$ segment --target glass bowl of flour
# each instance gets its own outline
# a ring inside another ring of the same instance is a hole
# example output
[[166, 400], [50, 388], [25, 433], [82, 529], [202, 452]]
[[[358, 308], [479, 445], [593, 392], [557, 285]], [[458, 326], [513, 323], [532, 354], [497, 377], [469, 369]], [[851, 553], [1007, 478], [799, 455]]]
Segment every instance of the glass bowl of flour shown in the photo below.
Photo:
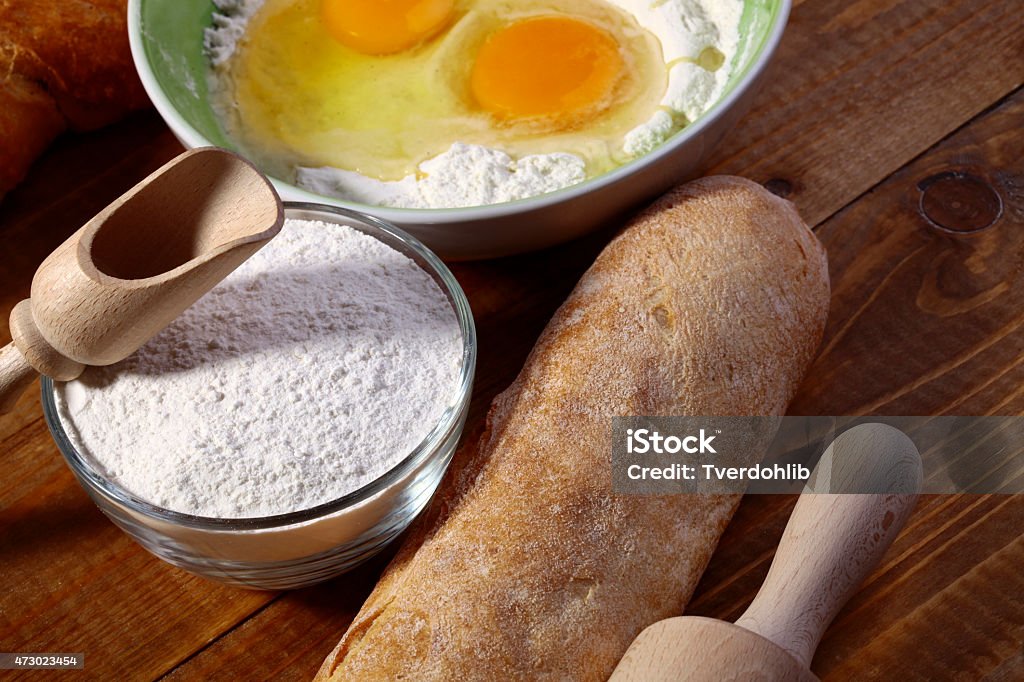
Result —
[[334, 577], [371, 557], [401, 533], [430, 501], [450, 461], [466, 419], [476, 360], [476, 336], [468, 301], [449, 269], [421, 243], [389, 224], [350, 210], [314, 204], [285, 203], [286, 222], [281, 234], [127, 360], [107, 368], [90, 368], [73, 382], [43, 381], [43, 408], [52, 436], [76, 477], [103, 512], [144, 547], [175, 566], [224, 583], [263, 589], [297, 588]]

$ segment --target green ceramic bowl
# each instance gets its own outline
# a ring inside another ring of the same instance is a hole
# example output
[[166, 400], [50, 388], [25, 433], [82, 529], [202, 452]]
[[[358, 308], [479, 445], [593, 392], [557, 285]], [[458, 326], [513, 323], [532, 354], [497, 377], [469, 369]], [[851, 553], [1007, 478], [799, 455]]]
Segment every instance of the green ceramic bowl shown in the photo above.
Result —
[[[757, 85], [781, 38], [792, 0], [747, 0], [740, 29], [740, 47], [735, 56], [733, 73], [724, 96], [705, 114], [654, 151], [605, 174], [569, 188], [523, 200], [487, 206], [452, 209], [399, 209], [364, 205], [311, 193], [272, 177], [283, 199], [331, 204], [372, 214], [407, 230], [444, 257], [452, 259], [470, 259], [501, 256], [538, 249], [572, 239], [611, 221], [697, 173], [710, 151], [748, 108]], [[211, 25], [212, 0], [128, 0], [129, 35], [134, 60], [150, 98], [175, 135], [187, 148], [212, 145], [235, 149], [210, 108], [207, 89], [207, 62], [202, 46], [204, 29]]]

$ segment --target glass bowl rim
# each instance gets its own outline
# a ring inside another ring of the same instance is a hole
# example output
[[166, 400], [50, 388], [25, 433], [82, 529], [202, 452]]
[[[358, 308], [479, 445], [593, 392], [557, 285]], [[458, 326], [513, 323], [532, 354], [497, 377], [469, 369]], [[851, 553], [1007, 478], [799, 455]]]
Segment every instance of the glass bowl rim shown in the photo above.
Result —
[[99, 473], [71, 442], [60, 421], [54, 397], [55, 389], [53, 379], [41, 377], [42, 406], [45, 420], [55, 444], [74, 473], [107, 499], [132, 511], [163, 522], [195, 529], [214, 531], [250, 531], [274, 529], [310, 522], [348, 509], [370, 499], [407, 475], [422, 463], [442, 452], [442, 447], [460, 426], [462, 413], [467, 407], [471, 395], [477, 354], [476, 328], [468, 300], [455, 277], [440, 258], [413, 236], [383, 220], [356, 210], [324, 204], [287, 201], [283, 203], [287, 220], [289, 210], [329, 214], [328, 221], [340, 225], [346, 224], [340, 218], [359, 223], [372, 229], [368, 233], [382, 232], [415, 254], [421, 261], [416, 264], [438, 278], [456, 316], [464, 341], [458, 385], [453, 400], [431, 430], [411, 452], [380, 476], [359, 488], [340, 497], [307, 509], [265, 516], [241, 518], [224, 518], [195, 515], [163, 508], [141, 499]]

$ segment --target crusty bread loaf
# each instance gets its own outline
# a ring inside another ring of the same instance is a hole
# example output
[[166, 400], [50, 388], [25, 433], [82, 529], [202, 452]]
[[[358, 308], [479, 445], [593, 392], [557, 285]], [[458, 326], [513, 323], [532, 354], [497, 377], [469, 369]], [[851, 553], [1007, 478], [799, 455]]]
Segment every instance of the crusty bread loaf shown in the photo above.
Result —
[[672, 190], [639, 217], [605, 249], [546, 328], [514, 384], [494, 400], [480, 444], [461, 451], [439, 495], [319, 673], [318, 680], [403, 680], [606, 679], [634, 637], [650, 623], [681, 613], [739, 500], [737, 495], [617, 496], [610, 491], [611, 416], [620, 415], [773, 415], [783, 413], [815, 351], [825, 323], [829, 294], [825, 252], [791, 205], [748, 180], [714, 176]]
[[66, 129], [87, 130], [105, 125], [148, 103], [131, 59], [126, 26], [126, 0], [61, 0], [55, 3], [36, 0], [0, 0], [0, 197], [21, 180], [31, 163], [57, 135]]

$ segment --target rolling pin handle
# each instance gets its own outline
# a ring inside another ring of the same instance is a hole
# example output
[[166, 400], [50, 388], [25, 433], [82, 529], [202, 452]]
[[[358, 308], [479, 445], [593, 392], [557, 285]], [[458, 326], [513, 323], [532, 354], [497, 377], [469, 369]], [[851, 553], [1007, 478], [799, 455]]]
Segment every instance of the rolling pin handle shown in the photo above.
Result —
[[839, 435], [822, 459], [843, 453], [842, 461], [831, 466], [845, 470], [847, 484], [839, 490], [886, 490], [875, 494], [857, 493], [806, 493], [800, 496], [783, 536], [763, 586], [746, 612], [735, 623], [762, 636], [786, 650], [807, 668], [828, 625], [878, 563], [903, 526], [913, 507], [922, 481], [921, 460], [913, 441], [901, 431], [883, 423], [861, 424]]

